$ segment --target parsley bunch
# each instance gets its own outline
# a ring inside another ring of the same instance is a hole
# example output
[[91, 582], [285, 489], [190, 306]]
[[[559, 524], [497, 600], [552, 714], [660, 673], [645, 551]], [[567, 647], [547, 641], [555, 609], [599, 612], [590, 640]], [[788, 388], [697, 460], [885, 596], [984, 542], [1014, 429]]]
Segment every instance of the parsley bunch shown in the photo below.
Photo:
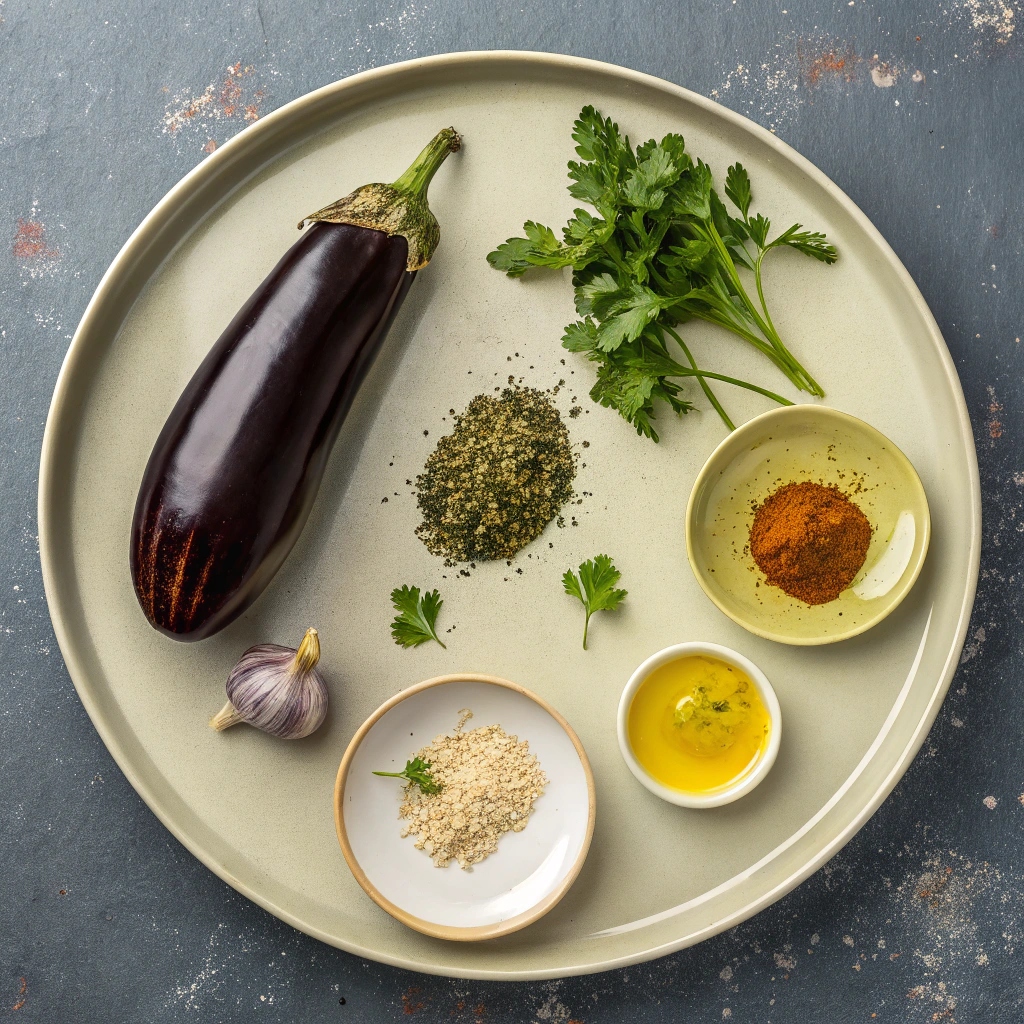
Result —
[[[656, 401], [664, 401], [678, 414], [693, 408], [673, 378], [694, 377], [729, 429], [734, 426], [707, 381], [718, 380], [753, 390], [785, 405], [792, 402], [755, 384], [699, 368], [674, 325], [697, 318], [726, 328], [760, 350], [800, 390], [822, 397], [823, 389], [782, 343], [766, 306], [762, 282], [762, 263], [768, 252], [786, 245], [830, 265], [839, 255], [822, 233], [804, 231], [798, 223], [769, 241], [771, 223], [761, 215], [750, 216], [751, 190], [748, 174], [739, 162], [729, 168], [724, 192], [740, 215], [733, 216], [715, 190], [709, 166], [687, 154], [683, 137], [673, 133], [633, 148], [614, 122], [587, 105], [574, 125], [573, 136], [582, 162], [569, 162], [570, 194], [597, 210], [576, 209], [559, 239], [551, 228], [528, 220], [524, 226], [525, 237], [510, 238], [487, 256], [490, 265], [515, 278], [534, 267], [572, 268], [576, 308], [581, 319], [567, 327], [562, 342], [567, 350], [583, 353], [599, 367], [591, 398], [617, 411], [643, 435], [659, 440], [651, 422]], [[738, 270], [752, 273], [757, 301], [749, 295]], [[674, 340], [686, 363], [679, 363], [668, 346]]]

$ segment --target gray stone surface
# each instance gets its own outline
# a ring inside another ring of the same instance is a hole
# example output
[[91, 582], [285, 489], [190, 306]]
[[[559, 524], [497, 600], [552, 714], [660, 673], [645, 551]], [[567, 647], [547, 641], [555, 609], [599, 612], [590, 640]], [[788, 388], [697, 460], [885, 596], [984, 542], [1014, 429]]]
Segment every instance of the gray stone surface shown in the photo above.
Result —
[[[1024, 1001], [1024, 828], [1020, 569], [1024, 506], [1021, 276], [1021, 9], [1015, 0], [712, 0], [621, 1], [501, 0], [240, 0], [234, 3], [0, 0], [3, 104], [0, 110], [0, 384], [0, 795], [0, 1016], [27, 1021], [390, 1021], [410, 1015], [427, 1022], [795, 1021], [1019, 1021]], [[958, 366], [975, 428], [984, 491], [985, 541], [979, 595], [961, 668], [926, 745], [890, 799], [838, 858], [793, 893], [738, 929], [679, 954], [630, 970], [546, 984], [487, 985], [423, 977], [365, 962], [302, 936], [233, 892], [167, 834], [114, 765], [77, 700], [53, 637], [41, 585], [34, 512], [38, 454], [49, 398], [73, 329], [107, 264], [146, 211], [190, 168], [247, 122], [311, 89], [365, 68], [440, 51], [501, 47], [561, 51], [624, 64], [683, 84], [764, 123], [816, 163], [858, 202], [894, 246], [932, 306]], [[210, 86], [210, 100], [182, 117]]]

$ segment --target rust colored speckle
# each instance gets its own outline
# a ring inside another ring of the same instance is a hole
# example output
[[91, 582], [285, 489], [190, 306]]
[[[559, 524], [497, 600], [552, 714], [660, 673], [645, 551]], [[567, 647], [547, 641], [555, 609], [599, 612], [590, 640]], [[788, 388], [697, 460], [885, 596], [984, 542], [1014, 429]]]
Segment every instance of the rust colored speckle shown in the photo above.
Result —
[[12, 1006], [12, 1011], [17, 1011], [21, 1009], [25, 1006], [27, 993], [27, 981], [25, 977], [19, 977], [20, 984], [17, 1001]]
[[168, 131], [172, 133], [180, 129], [182, 125], [195, 118], [209, 102], [208, 96], [204, 93], [201, 97], [194, 97], [182, 106], [166, 121]]
[[237, 62], [228, 68], [226, 77], [221, 88], [218, 100], [224, 116], [231, 117], [235, 112], [242, 95], [242, 89], [240, 81], [241, 77], [252, 72], [252, 68], [248, 67], [243, 70], [241, 62]]
[[938, 902], [934, 898], [944, 890], [949, 883], [953, 870], [951, 866], [946, 866], [944, 874], [938, 873], [928, 873], [928, 884], [920, 889], [917, 894], [918, 898], [928, 901], [933, 909], [938, 906]]
[[43, 223], [34, 219], [18, 218], [12, 250], [14, 255], [18, 259], [26, 262], [31, 261], [56, 259], [60, 255], [59, 251], [50, 247], [47, 241]]
[[989, 435], [993, 440], [1001, 437], [1003, 433], [1003, 427], [998, 415], [1002, 412], [1003, 408], [1002, 404], [997, 400], [994, 387], [988, 386], [988, 391], [990, 400], [988, 410], [989, 413], [988, 430]]
[[418, 998], [420, 991], [419, 987], [410, 987], [401, 997], [403, 1014], [408, 1015], [412, 1015], [424, 1009], [425, 1005], [423, 1001]]
[[215, 140], [211, 138], [207, 142], [203, 148], [206, 153], [210, 154], [214, 152], [217, 148], [217, 144]]
[[210, 83], [201, 93], [196, 94], [186, 91], [178, 94], [172, 103], [167, 106], [163, 120], [165, 133], [175, 134], [190, 124], [209, 134], [211, 121], [239, 119], [251, 123], [259, 118], [261, 104], [266, 94], [264, 87], [255, 88], [255, 67], [238, 61], [227, 67], [224, 78]]
[[851, 82], [855, 79], [861, 59], [850, 44], [833, 45], [824, 49], [809, 51], [803, 39], [797, 39], [797, 55], [801, 78], [807, 87], [813, 89], [825, 81], [832, 80]]

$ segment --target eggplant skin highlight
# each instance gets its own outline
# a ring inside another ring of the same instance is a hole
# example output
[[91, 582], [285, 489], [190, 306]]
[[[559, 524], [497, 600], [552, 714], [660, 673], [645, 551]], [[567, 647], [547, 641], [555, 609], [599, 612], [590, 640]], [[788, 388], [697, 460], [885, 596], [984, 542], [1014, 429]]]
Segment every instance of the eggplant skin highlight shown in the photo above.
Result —
[[155, 444], [140, 486], [132, 528], [129, 564], [138, 601], [151, 624], [170, 637], [187, 642], [207, 638], [231, 622], [259, 596], [285, 560], [308, 518], [332, 447], [353, 400], [418, 270], [430, 259], [440, 234], [425, 200], [432, 174], [461, 141], [452, 128], [436, 136], [404, 175], [391, 185], [369, 185], [305, 219], [313, 222], [244, 305], [211, 349], [176, 403]]

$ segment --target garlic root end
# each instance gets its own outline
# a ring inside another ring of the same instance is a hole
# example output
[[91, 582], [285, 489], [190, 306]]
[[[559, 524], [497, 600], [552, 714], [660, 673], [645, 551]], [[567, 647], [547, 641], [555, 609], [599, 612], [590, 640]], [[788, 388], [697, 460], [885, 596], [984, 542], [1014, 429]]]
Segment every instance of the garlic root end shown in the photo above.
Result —
[[210, 727], [217, 731], [223, 731], [243, 720], [229, 700], [222, 709], [209, 722]]

